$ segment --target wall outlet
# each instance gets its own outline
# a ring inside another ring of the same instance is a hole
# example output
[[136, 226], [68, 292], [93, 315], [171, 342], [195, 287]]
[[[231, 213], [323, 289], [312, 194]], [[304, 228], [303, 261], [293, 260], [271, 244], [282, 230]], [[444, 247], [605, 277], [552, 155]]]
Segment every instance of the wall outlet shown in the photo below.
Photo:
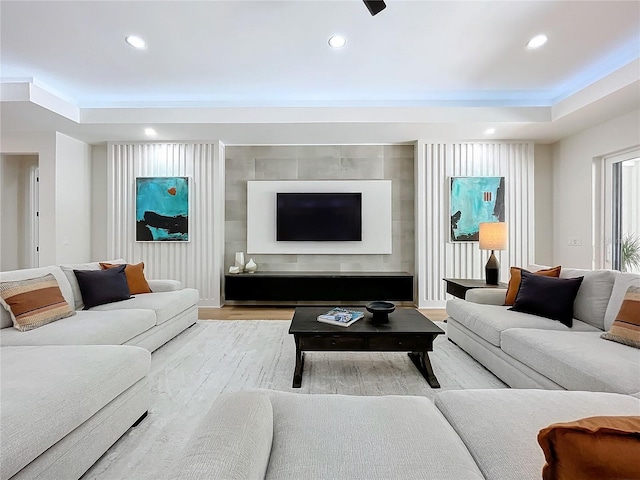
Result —
[[582, 244], [581, 238], [575, 237], [570, 237], [568, 240], [568, 245], [571, 246], [581, 246]]

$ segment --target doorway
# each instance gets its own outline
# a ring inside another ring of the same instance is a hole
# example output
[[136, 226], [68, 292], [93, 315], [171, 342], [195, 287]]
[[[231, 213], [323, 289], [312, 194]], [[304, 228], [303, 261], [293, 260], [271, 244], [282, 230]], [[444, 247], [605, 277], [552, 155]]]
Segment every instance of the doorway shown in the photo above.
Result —
[[39, 231], [39, 181], [38, 170], [39, 160], [37, 155], [21, 155], [1, 154], [0, 160], [0, 270], [4, 271], [27, 268], [33, 268], [39, 266], [39, 247], [38, 243]]

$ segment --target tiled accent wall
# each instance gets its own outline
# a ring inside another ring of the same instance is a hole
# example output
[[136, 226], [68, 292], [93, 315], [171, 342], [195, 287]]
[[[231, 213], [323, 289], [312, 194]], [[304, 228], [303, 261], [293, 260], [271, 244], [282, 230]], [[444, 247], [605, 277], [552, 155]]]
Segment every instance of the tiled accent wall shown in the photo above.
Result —
[[[225, 271], [233, 263], [236, 250], [245, 252], [246, 262], [251, 256], [262, 271], [399, 271], [414, 273], [414, 145], [359, 145], [337, 146], [227, 146], [225, 152], [225, 181], [226, 203], [225, 228]], [[373, 180], [384, 179], [392, 181], [392, 231], [393, 253], [389, 255], [328, 255], [324, 254], [256, 255], [246, 254], [247, 218], [247, 180], [342, 180]]]

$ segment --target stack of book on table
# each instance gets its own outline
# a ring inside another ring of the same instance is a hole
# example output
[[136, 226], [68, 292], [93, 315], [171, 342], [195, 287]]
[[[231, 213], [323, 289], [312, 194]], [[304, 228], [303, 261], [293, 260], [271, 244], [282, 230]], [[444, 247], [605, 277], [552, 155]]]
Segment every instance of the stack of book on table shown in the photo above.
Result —
[[358, 320], [364, 317], [364, 312], [335, 307], [324, 314], [317, 316], [317, 321], [333, 325], [337, 325], [345, 327], [349, 326]]

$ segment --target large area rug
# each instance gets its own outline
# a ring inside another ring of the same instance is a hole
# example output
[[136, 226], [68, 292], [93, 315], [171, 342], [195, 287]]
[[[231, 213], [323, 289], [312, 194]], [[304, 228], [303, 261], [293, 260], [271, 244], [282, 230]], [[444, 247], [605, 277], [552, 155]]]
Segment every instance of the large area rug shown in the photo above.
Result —
[[[259, 388], [307, 394], [386, 395], [417, 395], [432, 398], [437, 391], [429, 386], [405, 353], [355, 353], [347, 352], [325, 353], [306, 353], [302, 388], [291, 388], [295, 357], [295, 348], [292, 336], [288, 334], [289, 321], [201, 321], [152, 354], [151, 375], [151, 407], [147, 418], [121, 438], [83, 477], [89, 479], [150, 479], [167, 478], [182, 449], [188, 446], [189, 438], [219, 393]], [[442, 389], [507, 388], [504, 384], [441, 334], [436, 340], [430, 358]], [[437, 322], [442, 329], [446, 331], [446, 324]]]

